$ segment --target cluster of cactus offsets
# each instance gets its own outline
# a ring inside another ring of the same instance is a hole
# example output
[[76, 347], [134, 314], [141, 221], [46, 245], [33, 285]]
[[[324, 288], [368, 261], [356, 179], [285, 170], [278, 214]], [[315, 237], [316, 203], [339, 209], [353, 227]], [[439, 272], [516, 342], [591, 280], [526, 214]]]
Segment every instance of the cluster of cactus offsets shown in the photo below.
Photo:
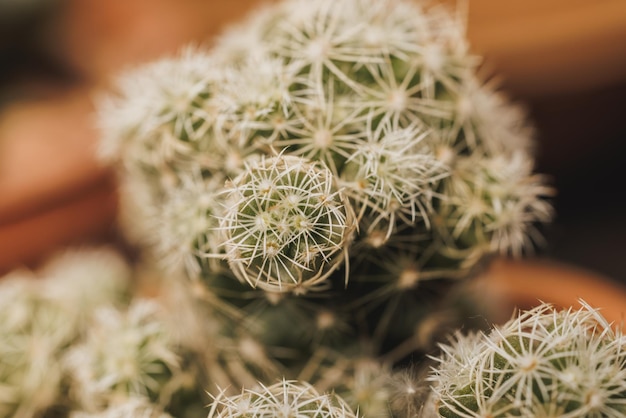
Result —
[[[439, 8], [424, 10], [414, 4], [396, 0], [374, 2], [354, 0], [308, 2], [292, 0], [275, 5], [227, 34], [213, 50], [186, 49], [180, 56], [155, 62], [121, 77], [116, 94], [106, 98], [100, 107], [103, 156], [121, 162], [130, 227], [135, 237], [151, 244], [170, 267], [177, 261], [194, 277], [207, 272], [207, 258], [222, 255], [232, 264], [248, 266], [247, 270], [286, 260], [295, 265], [283, 271], [259, 269], [257, 282], [309, 290], [306, 277], [319, 267], [332, 270], [337, 261], [324, 248], [336, 245], [353, 257], [352, 247], [379, 247], [415, 238], [421, 248], [418, 268], [428, 276], [457, 277], [484, 255], [494, 251], [520, 252], [535, 235], [532, 224], [550, 218], [550, 206], [539, 198], [550, 191], [532, 171], [530, 130], [521, 111], [508, 103], [475, 76], [476, 58], [468, 54], [461, 23]], [[292, 201], [292, 212], [276, 209], [273, 200], [293, 193], [293, 200], [306, 194], [320, 180], [329, 183], [316, 193], [329, 192], [339, 213], [353, 213], [359, 228], [346, 224], [340, 236], [326, 237], [328, 218], [312, 216], [301, 206], [312, 202]], [[267, 168], [273, 164], [293, 166], [297, 160], [321, 173], [303, 173], [291, 178]], [[265, 246], [252, 245], [254, 257], [242, 256], [250, 247], [233, 222], [243, 222], [251, 237], [268, 237]], [[241, 212], [237, 202], [245, 198], [259, 202]], [[302, 211], [301, 221], [279, 217]], [[298, 268], [305, 276], [288, 274]]]
[[[194, 331], [180, 332], [206, 364], [208, 382], [235, 393], [243, 386], [251, 390], [260, 382], [268, 388], [279, 379], [302, 380], [353, 399], [361, 376], [378, 367], [378, 376], [396, 376], [393, 367], [401, 360], [427, 349], [441, 328], [458, 318], [441, 303], [452, 283], [469, 276], [481, 260], [494, 253], [520, 254], [539, 238], [536, 224], [550, 220], [549, 187], [532, 170], [532, 131], [521, 111], [476, 77], [477, 58], [468, 53], [461, 16], [454, 16], [445, 9], [401, 0], [288, 0], [266, 7], [219, 39], [212, 49], [187, 48], [177, 56], [146, 65], [121, 76], [113, 92], [100, 100], [101, 155], [120, 169], [122, 222], [130, 239], [146, 249], [146, 256], [172, 275], [183, 275], [199, 306], [186, 306], [185, 322]], [[367, 399], [383, 399], [382, 404], [402, 398], [388, 381]], [[388, 416], [390, 408], [371, 407]], [[350, 405], [368, 416], [367, 407]]]
[[430, 378], [434, 384], [432, 409], [437, 411], [431, 416], [458, 417], [622, 417], [626, 415], [626, 339], [621, 332], [614, 330], [598, 312], [584, 303], [581, 309], [556, 310], [548, 304], [543, 304], [518, 316], [487, 334], [482, 333], [465, 336], [459, 334], [451, 344], [443, 346], [443, 353], [438, 360], [439, 364]]

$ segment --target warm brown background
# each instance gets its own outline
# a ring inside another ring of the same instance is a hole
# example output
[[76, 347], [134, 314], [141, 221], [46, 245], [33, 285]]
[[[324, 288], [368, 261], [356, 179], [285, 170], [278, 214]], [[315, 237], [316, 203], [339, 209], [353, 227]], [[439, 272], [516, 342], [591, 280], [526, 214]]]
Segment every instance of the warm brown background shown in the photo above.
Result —
[[[9, 4], [32, 4], [31, 8], [0, 5], [0, 273], [23, 263], [34, 263], [62, 245], [117, 239], [115, 227], [115, 185], [108, 171], [97, 165], [93, 155], [97, 135], [92, 127], [91, 98], [117, 71], [173, 51], [186, 42], [210, 40], [221, 28], [260, 2], [253, 0], [37, 0]], [[550, 174], [559, 192], [555, 202], [559, 216], [546, 233], [548, 244], [541, 256], [577, 265], [626, 282], [626, 205], [623, 168], [626, 151], [626, 6], [625, 0], [467, 0], [469, 37], [474, 51], [485, 57], [483, 72], [498, 74], [501, 84], [513, 98], [526, 104], [539, 129], [538, 170]]]

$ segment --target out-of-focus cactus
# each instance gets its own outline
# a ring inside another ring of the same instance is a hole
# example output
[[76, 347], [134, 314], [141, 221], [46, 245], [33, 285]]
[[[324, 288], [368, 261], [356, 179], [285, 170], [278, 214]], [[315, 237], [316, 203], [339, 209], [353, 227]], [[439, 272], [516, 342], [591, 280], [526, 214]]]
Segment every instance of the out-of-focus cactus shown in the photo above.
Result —
[[549, 416], [570, 417], [617, 417], [626, 415], [626, 341], [621, 332], [617, 331], [594, 309], [583, 303], [582, 308], [557, 311], [550, 305], [544, 304], [525, 312], [501, 326], [496, 327], [487, 334], [457, 335], [452, 344], [442, 346], [443, 352], [430, 378], [434, 386], [431, 412], [432, 416], [447, 417], [545, 417]]
[[[199, 365], [189, 366], [190, 350], [168, 320], [164, 304], [137, 297], [133, 284], [137, 274], [120, 254], [108, 248], [67, 251], [52, 258], [36, 271], [19, 270], [0, 279], [0, 418], [25, 418], [81, 416], [108, 417], [146, 417], [149, 411], [178, 411], [179, 404], [185, 404], [185, 410], [193, 410], [197, 404], [201, 405], [197, 380]], [[168, 415], [153, 415], [160, 418]]]
[[84, 411], [99, 411], [115, 404], [118, 399], [125, 399], [134, 396], [143, 396], [152, 400], [158, 404], [167, 405], [171, 396], [178, 388], [174, 386], [181, 381], [176, 377], [180, 372], [180, 359], [176, 351], [176, 344], [165, 325], [166, 321], [158, 316], [165, 314], [154, 301], [137, 299], [125, 310], [106, 307], [95, 310], [83, 341], [73, 345], [65, 354], [64, 359], [72, 390], [70, 394]]
[[0, 417], [28, 418], [41, 415], [48, 409], [57, 406], [65, 388], [64, 375], [61, 359], [68, 347], [77, 341], [87, 326], [91, 310], [99, 306], [121, 304], [129, 291], [130, 269], [120, 256], [109, 249], [73, 251], [60, 254], [49, 261], [40, 272], [16, 271], [0, 280]]

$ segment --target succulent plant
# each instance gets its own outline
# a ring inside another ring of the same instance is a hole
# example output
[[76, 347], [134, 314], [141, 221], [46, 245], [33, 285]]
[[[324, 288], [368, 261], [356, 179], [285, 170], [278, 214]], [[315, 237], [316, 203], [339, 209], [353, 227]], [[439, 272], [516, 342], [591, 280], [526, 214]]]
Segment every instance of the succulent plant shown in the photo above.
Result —
[[290, 156], [280, 156], [260, 161], [250, 166], [226, 188], [228, 205], [221, 226], [225, 233], [225, 251], [230, 266], [234, 273], [252, 286], [276, 292], [299, 288], [302, 293], [322, 282], [337, 268], [347, 255], [347, 249], [357, 225], [352, 208], [347, 200], [338, 189], [332, 174], [327, 168], [317, 166], [300, 157]]
[[92, 320], [84, 338], [67, 350], [64, 356], [64, 363], [68, 373], [72, 388], [70, 394], [83, 409], [97, 411], [112, 405], [119, 399], [124, 399], [133, 396], [144, 396], [166, 405], [169, 401], [168, 396], [175, 392], [176, 376], [180, 368], [180, 361], [173, 338], [171, 338], [164, 320], [159, 318], [163, 313], [156, 302], [143, 299], [136, 299], [124, 310], [106, 307], [95, 310], [92, 314]]
[[255, 389], [245, 389], [241, 394], [229, 397], [224, 396], [223, 392], [216, 396], [209, 410], [209, 418], [248, 418], [293, 417], [298, 416], [316, 418], [355, 418], [359, 416], [339, 397], [332, 394], [321, 394], [308, 383], [283, 380], [270, 386], [261, 386]]
[[[146, 417], [149, 411], [175, 410], [179, 403], [185, 403], [186, 409], [193, 410], [198, 399], [195, 379], [198, 366], [188, 367], [188, 351], [166, 317], [165, 305], [154, 299], [140, 298], [131, 284], [131, 277], [136, 283], [139, 275], [116, 250], [105, 247], [65, 251], [52, 257], [37, 270], [17, 270], [0, 279], [0, 417], [26, 418], [79, 416], [110, 417]], [[164, 412], [149, 418], [167, 417]]]
[[466, 335], [458, 334], [451, 344], [442, 346], [442, 353], [430, 378], [433, 384], [433, 416], [446, 417], [581, 417], [621, 417], [626, 413], [626, 340], [620, 331], [613, 328], [597, 310], [582, 302], [581, 309], [557, 310], [549, 304], [543, 304], [531, 310], [523, 312], [505, 324], [494, 328], [491, 332]]
[[177, 56], [148, 64], [121, 77], [114, 92], [103, 99], [99, 108], [102, 156], [118, 167], [122, 192], [122, 216], [130, 237], [172, 276], [186, 276], [197, 306], [191, 309], [200, 319], [189, 322], [188, 342], [204, 363], [209, 386], [214, 382], [232, 392], [240, 387], [307, 376], [321, 387], [330, 369], [327, 353], [346, 366], [340, 374], [366, 372], [350, 358], [368, 359], [391, 376], [393, 366], [417, 353], [428, 351], [439, 330], [460, 317], [445, 301], [449, 289], [492, 253], [522, 254], [541, 238], [535, 225], [551, 219], [550, 190], [541, 176], [532, 173], [532, 130], [521, 110], [475, 76], [479, 60], [468, 52], [461, 16], [453, 16], [444, 8], [400, 0], [286, 0], [265, 8], [219, 39], [212, 49], [187, 48]]
[[[535, 238], [533, 223], [550, 219], [551, 209], [543, 198], [551, 192], [540, 176], [532, 175], [531, 132], [522, 112], [474, 76], [477, 59], [469, 54], [460, 22], [441, 8], [431, 8], [397, 0], [366, 1], [356, 0], [310, 2], [291, 0], [274, 5], [224, 37], [212, 50], [187, 49], [178, 56], [149, 64], [121, 78], [116, 93], [103, 100], [99, 111], [102, 131], [101, 154], [123, 166], [122, 183], [132, 185], [128, 206], [136, 209], [133, 224], [145, 224], [144, 234], [148, 243], [168, 242], [156, 252], [160, 256], [185, 251], [189, 260], [226, 253], [230, 261], [240, 243], [227, 235], [220, 247], [213, 219], [226, 217], [231, 221], [221, 223], [227, 231], [233, 232], [232, 218], [219, 213], [218, 205], [196, 208], [208, 220], [193, 223], [201, 229], [181, 235], [175, 219], [166, 220], [159, 212], [168, 211], [178, 194], [197, 195], [200, 206], [210, 195], [215, 202], [228, 199], [221, 193], [225, 181], [258, 171], [259, 160], [302, 158], [302, 164], [311, 164], [331, 174], [325, 175], [339, 194], [346, 196], [358, 219], [359, 232], [354, 239], [340, 243], [344, 252], [373, 234], [382, 236], [383, 244], [407, 228], [427, 235], [428, 251], [447, 259], [450, 268], [465, 271], [484, 255], [496, 251], [519, 253]], [[293, 282], [297, 272], [283, 268], [279, 283]], [[203, 274], [194, 266], [187, 271], [192, 277]], [[307, 271], [306, 263], [294, 269]]]
[[37, 283], [15, 276], [0, 282], [0, 417], [141, 418], [288, 418], [543, 417], [620, 417], [626, 415], [626, 340], [591, 307], [558, 311], [544, 304], [487, 333], [457, 334], [450, 344], [443, 344], [428, 382], [418, 367], [406, 367], [431, 353], [440, 334], [474, 312], [452, 289], [495, 253], [521, 255], [542, 239], [537, 224], [551, 220], [550, 189], [541, 175], [533, 174], [532, 130], [522, 110], [476, 76], [479, 60], [468, 52], [462, 17], [441, 7], [403, 0], [284, 0], [266, 7], [217, 40], [211, 50], [194, 47], [122, 75], [113, 91], [100, 100], [101, 156], [118, 168], [121, 188], [121, 222], [130, 240], [143, 250], [142, 262], [159, 266], [147, 273], [159, 293], [149, 301], [130, 288], [127, 277], [135, 273], [116, 255], [58, 259], [40, 272], [49, 279]]
[[24, 273], [14, 273], [3, 279], [0, 288], [0, 417], [27, 418], [41, 413], [55, 404], [61, 391], [62, 370], [56, 359], [74, 335], [68, 335], [64, 326], [66, 318], [53, 306], [47, 306], [38, 300], [36, 288], [33, 284], [34, 278]]

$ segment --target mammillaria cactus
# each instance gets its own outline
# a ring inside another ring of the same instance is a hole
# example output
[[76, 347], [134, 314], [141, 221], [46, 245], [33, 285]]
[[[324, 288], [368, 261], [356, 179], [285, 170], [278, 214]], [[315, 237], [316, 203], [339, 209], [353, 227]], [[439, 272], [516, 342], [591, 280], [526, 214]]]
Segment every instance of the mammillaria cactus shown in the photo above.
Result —
[[446, 328], [463, 317], [467, 305], [451, 289], [494, 253], [521, 254], [540, 238], [535, 224], [550, 220], [549, 189], [540, 175], [533, 174], [532, 131], [523, 112], [476, 76], [479, 60], [468, 52], [462, 19], [443, 8], [405, 0], [286, 0], [270, 5], [218, 40], [212, 49], [193, 48], [127, 73], [100, 103], [101, 155], [119, 168], [123, 224], [130, 239], [144, 250], [142, 263], [156, 262], [158, 301], [130, 297], [129, 266], [114, 256], [99, 264], [87, 255], [47, 265], [42, 274], [53, 281], [5, 280], [0, 287], [0, 418], [199, 418], [301, 418], [411, 418], [429, 414], [441, 417], [618, 417], [626, 414], [624, 340], [591, 309], [554, 313], [543, 305], [489, 334], [459, 335], [451, 346], [443, 345], [438, 369], [432, 374], [432, 394], [417, 365]]
[[85, 333], [83, 340], [75, 344], [65, 352], [64, 362], [72, 388], [70, 395], [81, 408], [88, 411], [98, 411], [115, 404], [116, 400], [136, 396], [143, 396], [166, 406], [169, 402], [168, 397], [178, 389], [176, 385], [180, 385], [179, 373], [181, 360], [176, 350], [176, 344], [166, 326], [166, 321], [158, 317], [165, 314], [156, 302], [142, 299], [137, 299], [132, 302], [125, 311], [109, 307], [94, 310], [89, 328]]
[[356, 221], [350, 204], [337, 188], [332, 173], [326, 167], [317, 167], [303, 158], [292, 156], [279, 156], [253, 164], [226, 187], [228, 205], [221, 227], [226, 235], [225, 244], [226, 256], [233, 272], [251, 285], [270, 291], [279, 292], [300, 287], [302, 293], [326, 279], [340, 264], [347, 253], [347, 249], [356, 228]]
[[288, 0], [269, 6], [221, 38], [211, 50], [187, 48], [177, 56], [146, 65], [122, 77], [113, 93], [101, 101], [102, 155], [119, 166], [122, 192], [122, 211], [132, 239], [148, 249], [147, 253], [172, 274], [186, 274], [211, 327], [212, 353], [207, 373], [235, 391], [241, 382], [268, 384], [278, 378], [295, 379], [305, 376], [315, 386], [334, 380], [331, 373], [364, 372], [354, 362], [340, 371], [329, 366], [330, 359], [368, 359], [391, 373], [392, 365], [427, 347], [437, 329], [455, 315], [437, 312], [449, 286], [468, 275], [483, 258], [496, 252], [520, 254], [538, 238], [534, 224], [550, 220], [551, 207], [543, 198], [551, 193], [541, 177], [532, 173], [531, 130], [522, 112], [474, 75], [479, 60], [469, 54], [461, 18], [452, 16], [446, 9], [400, 0]]
[[244, 390], [240, 395], [224, 398], [223, 393], [215, 398], [209, 413], [209, 418], [239, 418], [300, 417], [323, 418], [357, 418], [357, 416], [341, 398], [330, 394], [320, 394], [310, 384], [284, 380], [270, 386]]
[[[137, 212], [132, 218], [135, 229], [146, 223], [144, 239], [150, 243], [171, 242], [163, 251], [184, 250], [197, 260], [216, 252], [216, 228], [207, 222], [201, 242], [173, 235], [171, 226], [155, 232], [149, 213], [170, 202], [174, 189], [185, 189], [201, 198], [219, 190], [226, 180], [236, 177], [259, 158], [298, 157], [332, 173], [334, 185], [350, 200], [359, 221], [360, 233], [353, 244], [383, 232], [382, 244], [406, 229], [426, 235], [427, 250], [468, 266], [468, 253], [474, 261], [493, 250], [518, 252], [529, 244], [528, 230], [534, 222], [550, 219], [550, 207], [540, 198], [549, 192], [539, 177], [531, 175], [530, 130], [521, 112], [475, 78], [476, 58], [468, 54], [461, 24], [445, 11], [396, 0], [371, 2], [359, 0], [309, 2], [293, 0], [274, 5], [224, 37], [212, 51], [187, 49], [179, 56], [150, 64], [120, 79], [117, 95], [109, 96], [100, 108], [103, 156], [122, 162], [124, 185], [132, 185], [127, 197]], [[209, 180], [213, 190], [197, 190], [187, 179], [193, 175]], [[205, 216], [220, 219], [217, 204]], [[221, 247], [232, 254], [233, 240]], [[342, 244], [349, 252], [352, 239]]]
[[548, 304], [543, 304], [532, 310], [523, 312], [505, 324], [495, 328], [489, 334], [459, 335], [452, 344], [443, 346], [443, 355], [438, 359], [439, 363], [431, 377], [434, 385], [434, 416], [445, 417], [575, 417], [622, 417], [626, 412], [626, 341], [621, 332], [614, 330], [598, 312], [585, 304], [578, 310], [571, 309], [558, 311]]

